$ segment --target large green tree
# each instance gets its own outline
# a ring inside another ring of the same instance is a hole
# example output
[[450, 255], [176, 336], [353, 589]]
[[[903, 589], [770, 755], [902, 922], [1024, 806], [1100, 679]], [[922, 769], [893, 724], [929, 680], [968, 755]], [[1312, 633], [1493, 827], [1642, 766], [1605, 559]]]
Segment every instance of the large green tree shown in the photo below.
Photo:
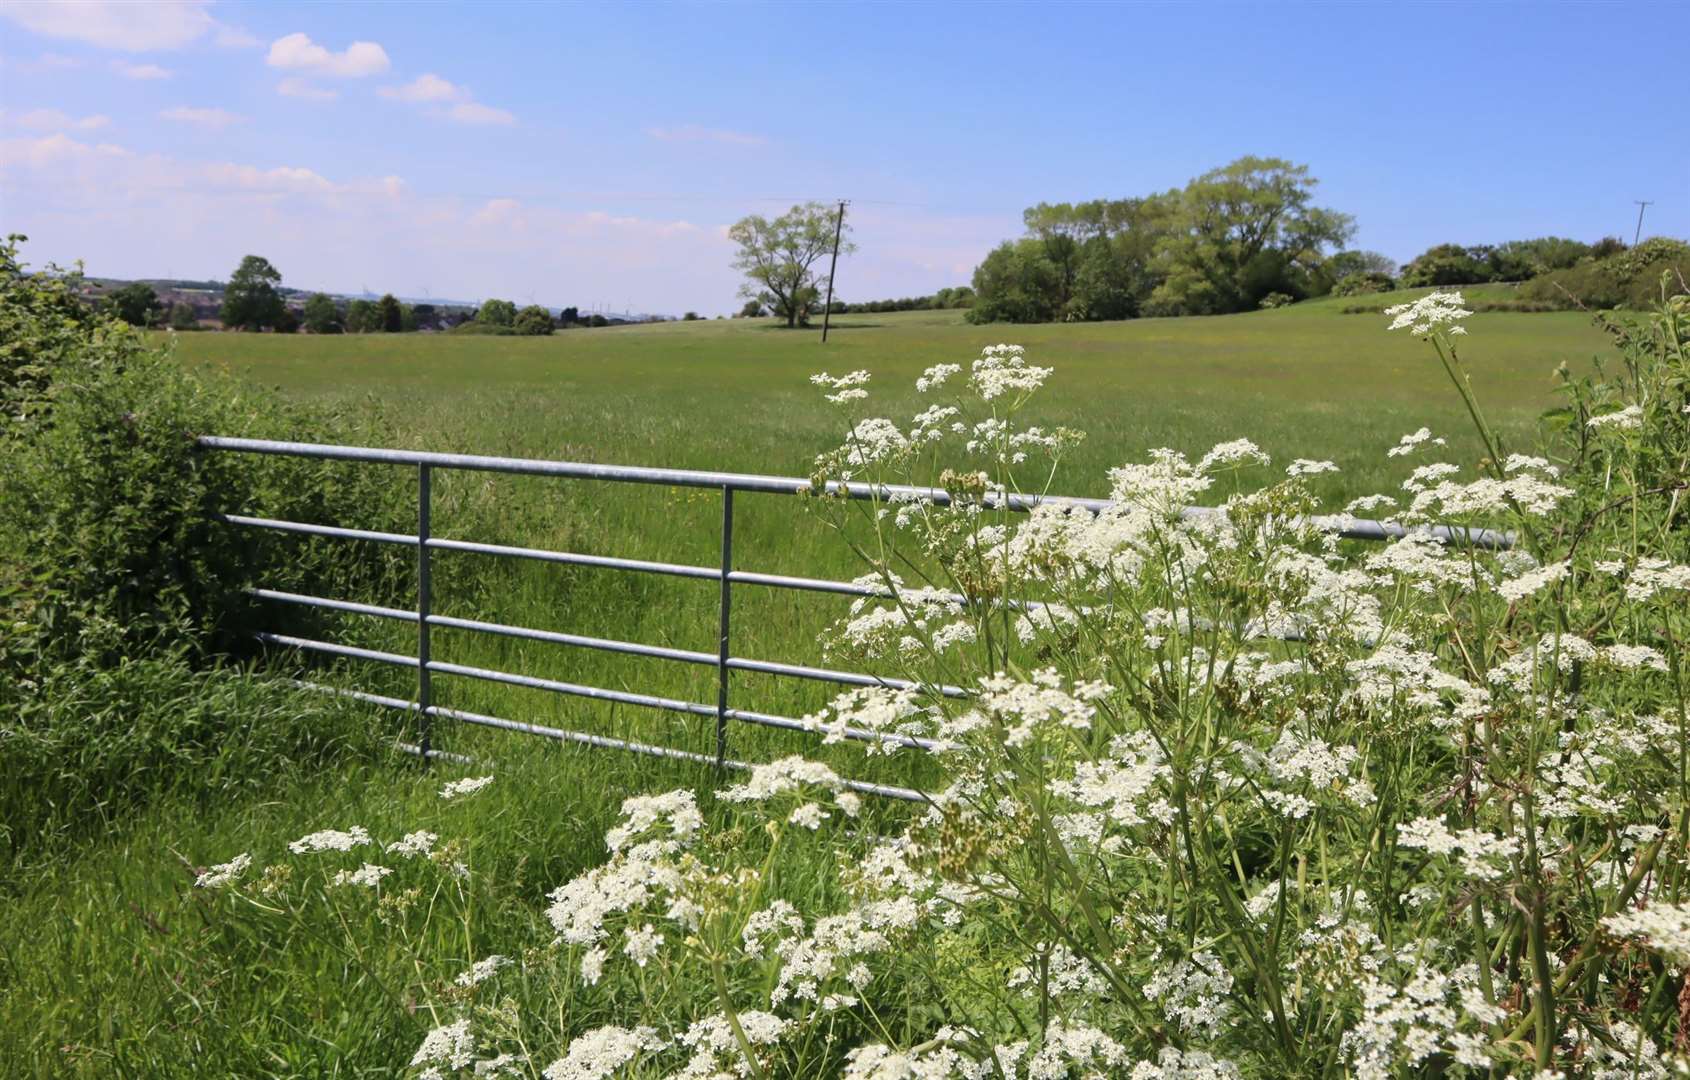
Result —
[[1254, 309], [1263, 297], [1277, 292], [1296, 298], [1325, 293], [1335, 279], [1324, 267], [1324, 251], [1342, 244], [1353, 228], [1349, 216], [1312, 205], [1315, 183], [1307, 167], [1275, 158], [1246, 157], [1192, 179], [1184, 188], [1140, 197], [1037, 205], [1024, 212], [1025, 240], [998, 247], [976, 271], [974, 284], [978, 297], [971, 320], [1125, 319], [1142, 314], [1204, 314]]
[[303, 325], [306, 330], [314, 334], [340, 334], [343, 328], [340, 313], [337, 306], [332, 298], [322, 293], [315, 293], [306, 300], [303, 310]]
[[131, 325], [146, 327], [154, 325], [158, 322], [163, 311], [163, 307], [153, 287], [143, 282], [135, 282], [113, 291], [107, 298], [112, 310], [121, 319]]
[[348, 303], [345, 322], [347, 331], [354, 333], [380, 332], [382, 328], [379, 314], [376, 304], [368, 299], [354, 299]]
[[[789, 329], [807, 321], [809, 312], [828, 284], [828, 277], [818, 272], [817, 265], [824, 256], [832, 256], [835, 247], [836, 209], [815, 201], [791, 207], [786, 213], [771, 220], [760, 215], [747, 216], [734, 224], [727, 235], [739, 248], [732, 265], [748, 278], [740, 291], [741, 296], [759, 301], [776, 315], [784, 318]], [[849, 239], [850, 225], [844, 225], [837, 253], [848, 254], [857, 249]]]
[[476, 315], [476, 322], [492, 326], [513, 327], [518, 310], [513, 302], [501, 299], [490, 299], [483, 304]]
[[383, 332], [396, 333], [403, 331], [403, 314], [400, 302], [390, 293], [382, 296], [377, 302], [377, 313], [378, 329]]
[[222, 322], [231, 329], [259, 329], [276, 326], [280, 322], [285, 305], [278, 288], [282, 279], [281, 273], [263, 257], [254, 255], [244, 257], [225, 288], [221, 314]]
[[1158, 254], [1167, 269], [1167, 279], [1153, 292], [1150, 308], [1160, 314], [1209, 314], [1253, 309], [1269, 292], [1308, 295], [1308, 276], [1326, 248], [1341, 246], [1354, 231], [1351, 216], [1312, 205], [1317, 183], [1307, 167], [1278, 158], [1247, 156], [1195, 178], [1180, 192], [1180, 227]]
[[556, 327], [549, 313], [544, 307], [537, 305], [528, 305], [516, 314], [512, 324], [518, 334], [530, 336], [551, 335]]

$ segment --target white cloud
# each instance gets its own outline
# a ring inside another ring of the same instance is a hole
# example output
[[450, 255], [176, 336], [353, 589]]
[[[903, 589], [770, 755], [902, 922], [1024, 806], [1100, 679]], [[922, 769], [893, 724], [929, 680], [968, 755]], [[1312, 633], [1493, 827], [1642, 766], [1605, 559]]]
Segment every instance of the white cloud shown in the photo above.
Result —
[[110, 144], [86, 144], [60, 133], [43, 137], [0, 140], [0, 176], [21, 168], [51, 174], [55, 191], [62, 191], [72, 184], [81, 183], [85, 189], [93, 189], [93, 181], [107, 173], [109, 165], [116, 160], [132, 157], [124, 148]]
[[394, 100], [415, 103], [466, 102], [470, 99], [469, 91], [431, 73], [420, 76], [411, 82], [400, 86], [383, 87], [378, 92], [381, 96]]
[[678, 142], [710, 142], [733, 145], [758, 146], [766, 144], [767, 139], [763, 136], [722, 129], [707, 128], [695, 125], [683, 125], [676, 127], [659, 127], [646, 129], [649, 136], [663, 141]]
[[426, 73], [403, 85], [382, 87], [377, 93], [388, 99], [414, 104], [451, 105], [451, 107], [435, 114], [463, 124], [510, 126], [517, 120], [509, 111], [476, 102], [470, 90], [432, 73]]
[[315, 171], [301, 167], [277, 167], [266, 170], [253, 166], [230, 163], [217, 163], [204, 167], [204, 176], [217, 186], [259, 192], [308, 193], [325, 193], [335, 191], [337, 186]]
[[316, 74], [341, 77], [362, 77], [386, 72], [391, 65], [385, 50], [378, 43], [355, 41], [342, 52], [336, 53], [314, 42], [305, 33], [293, 33], [271, 43], [266, 64], [277, 69], [306, 71]]
[[317, 86], [305, 79], [294, 77], [286, 77], [278, 83], [276, 89], [280, 95], [297, 99], [321, 102], [335, 100], [339, 95], [338, 91]]
[[229, 126], [244, 121], [244, 117], [220, 108], [180, 106], [162, 110], [159, 114], [162, 118], [203, 128], [212, 131], [220, 131]]
[[51, 198], [74, 198], [74, 189], [60, 183], [62, 166], [105, 165], [105, 173], [90, 180], [88, 194], [107, 189], [115, 199], [150, 199], [173, 191], [189, 199], [214, 196], [275, 198], [279, 196], [379, 196], [395, 199], [408, 193], [404, 181], [396, 176], [335, 182], [310, 168], [289, 165], [268, 167], [232, 162], [191, 162], [156, 154], [137, 155], [117, 145], [82, 143], [61, 133], [39, 138], [0, 140], [0, 169], [26, 167], [36, 172], [41, 185], [34, 193]]
[[505, 110], [473, 102], [465, 102], [453, 106], [446, 114], [452, 120], [462, 123], [474, 125], [496, 125], [505, 126], [512, 125], [516, 122], [513, 114]]
[[110, 118], [103, 115], [91, 115], [80, 118], [75, 118], [58, 109], [42, 108], [21, 114], [12, 119], [16, 125], [33, 130], [42, 131], [64, 131], [68, 130], [89, 131], [104, 127], [110, 123]]
[[122, 61], [113, 61], [112, 70], [126, 78], [145, 81], [169, 79], [173, 74], [170, 70], [155, 64], [132, 64]]
[[0, 0], [0, 15], [36, 33], [50, 37], [77, 41], [103, 48], [132, 52], [179, 48], [193, 42], [219, 25], [208, 12], [208, 0], [151, 0], [145, 4], [120, 0], [80, 0], [74, 3], [45, 3], [26, 0]]

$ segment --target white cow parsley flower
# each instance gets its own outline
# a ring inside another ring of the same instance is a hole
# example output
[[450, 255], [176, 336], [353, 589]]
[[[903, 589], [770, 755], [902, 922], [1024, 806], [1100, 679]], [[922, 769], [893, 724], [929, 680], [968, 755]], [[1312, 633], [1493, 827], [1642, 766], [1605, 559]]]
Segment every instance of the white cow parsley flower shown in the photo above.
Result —
[[289, 851], [295, 854], [302, 854], [326, 851], [348, 851], [371, 842], [368, 832], [362, 826], [354, 826], [350, 831], [324, 830], [307, 835], [289, 844]]
[[242, 853], [226, 863], [216, 865], [198, 875], [195, 881], [195, 887], [204, 888], [219, 888], [236, 880], [248, 869], [252, 861], [250, 854]]
[[1409, 329], [1413, 336], [1425, 336], [1441, 328], [1447, 328], [1447, 333], [1460, 335], [1466, 332], [1458, 322], [1474, 313], [1462, 307], [1464, 300], [1460, 292], [1436, 291], [1415, 301], [1386, 308], [1384, 314], [1394, 317], [1388, 330]]
[[374, 889], [378, 887], [381, 880], [393, 872], [392, 868], [369, 863], [365, 863], [361, 868], [355, 871], [340, 870], [331, 881], [334, 886], [353, 885]]
[[451, 781], [444, 785], [440, 791], [440, 798], [449, 800], [475, 793], [485, 787], [493, 781], [494, 777], [490, 775], [476, 778], [467, 778]]

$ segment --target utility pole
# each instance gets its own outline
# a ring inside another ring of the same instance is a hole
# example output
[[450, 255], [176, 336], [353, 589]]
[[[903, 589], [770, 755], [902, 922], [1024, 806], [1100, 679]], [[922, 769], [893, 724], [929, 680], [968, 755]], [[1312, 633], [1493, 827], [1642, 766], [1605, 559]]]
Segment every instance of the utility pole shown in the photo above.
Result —
[[1648, 205], [1652, 205], [1652, 201], [1634, 200], [1639, 206], [1639, 214], [1636, 229], [1634, 233], [1634, 243], [1634, 248], [1640, 239], [1641, 226], [1645, 210]]
[[824, 323], [821, 341], [826, 344], [828, 334], [831, 311], [831, 301], [833, 293], [833, 282], [837, 264], [837, 258], [842, 232], [843, 217], [848, 200], [839, 200], [838, 207], [835, 240], [832, 253], [826, 299], [824, 306]]

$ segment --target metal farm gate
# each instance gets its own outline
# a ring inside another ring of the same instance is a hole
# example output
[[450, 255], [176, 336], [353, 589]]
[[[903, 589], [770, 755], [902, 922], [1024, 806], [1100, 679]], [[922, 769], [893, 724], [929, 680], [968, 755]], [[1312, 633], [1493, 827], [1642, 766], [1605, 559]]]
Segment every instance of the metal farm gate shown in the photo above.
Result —
[[[732, 588], [737, 585], [859, 596], [887, 596], [883, 589], [858, 583], [742, 571], [733, 566], [734, 499], [737, 492], [793, 496], [812, 491], [811, 481], [800, 478], [453, 454], [208, 436], [197, 439], [201, 449], [408, 467], [415, 470], [417, 502], [415, 535], [225, 514], [217, 519], [232, 526], [414, 547], [418, 558], [415, 608], [401, 609], [259, 588], [249, 591], [257, 599], [414, 623], [417, 629], [416, 655], [404, 655], [267, 632], [256, 635], [266, 644], [416, 669], [416, 699], [410, 700], [311, 683], [300, 685], [419, 715], [420, 741], [405, 748], [426, 758], [441, 754], [431, 747], [432, 720], [442, 718], [585, 745], [741, 770], [752, 766], [727, 756], [729, 721], [797, 731], [811, 730], [801, 719], [730, 706], [730, 676], [734, 670], [821, 681], [847, 686], [919, 689], [961, 699], [970, 693], [959, 686], [932, 686], [869, 674], [731, 655]], [[717, 566], [699, 566], [591, 555], [443, 538], [431, 534], [431, 478], [434, 470], [459, 470], [717, 490], [722, 498], [720, 560]], [[431, 555], [438, 550], [720, 582], [718, 650], [708, 653], [444, 616], [432, 612]], [[435, 626], [716, 668], [717, 691], [715, 704], [679, 700], [433, 660], [430, 632]], [[523, 722], [433, 704], [432, 680], [436, 674], [474, 679], [714, 719], [715, 756]], [[919, 499], [946, 506], [951, 496], [942, 489], [887, 485], [829, 483], [826, 493], [859, 499]], [[1316, 520], [1321, 527], [1352, 539], [1384, 542], [1408, 531], [1391, 523], [1335, 517]], [[1441, 541], [1491, 548], [1509, 547], [1513, 538], [1497, 531], [1436, 526], [1431, 530]], [[1043, 501], [1099, 511], [1107, 500], [1010, 494], [1003, 500], [1009, 511], [1026, 512]], [[857, 792], [915, 801], [926, 798], [919, 790], [859, 781], [846, 781]], [[933, 749], [933, 741], [847, 728], [846, 737], [865, 740], [891, 740], [922, 749]], [[1187, 513], [1199, 515], [1217, 511], [1194, 508]]]

